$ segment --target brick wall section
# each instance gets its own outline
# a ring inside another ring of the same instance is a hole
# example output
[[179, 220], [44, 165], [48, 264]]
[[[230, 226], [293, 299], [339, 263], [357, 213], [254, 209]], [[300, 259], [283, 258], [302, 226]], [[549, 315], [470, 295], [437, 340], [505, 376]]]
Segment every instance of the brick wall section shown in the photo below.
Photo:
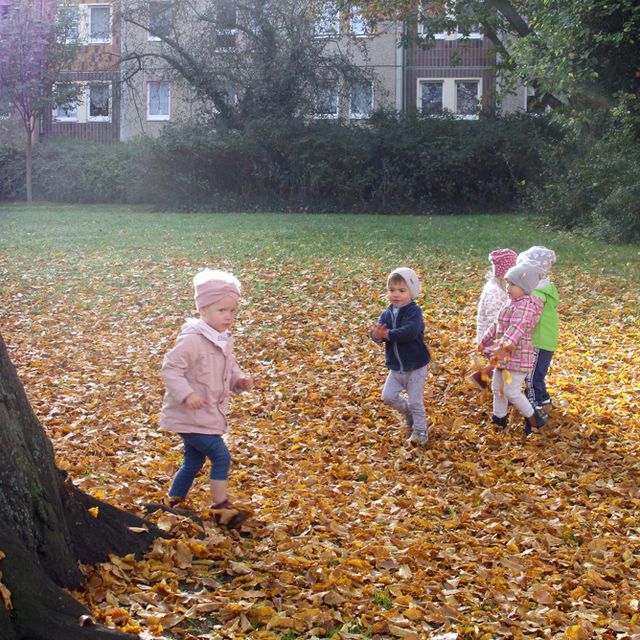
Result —
[[417, 78], [482, 78], [482, 95], [485, 109], [491, 110], [495, 105], [495, 73], [492, 67], [495, 63], [495, 55], [492, 51], [492, 44], [485, 38], [464, 40], [435, 40], [432, 47], [424, 49], [412, 46], [405, 51], [405, 89], [404, 104], [407, 111], [416, 110], [417, 98]]

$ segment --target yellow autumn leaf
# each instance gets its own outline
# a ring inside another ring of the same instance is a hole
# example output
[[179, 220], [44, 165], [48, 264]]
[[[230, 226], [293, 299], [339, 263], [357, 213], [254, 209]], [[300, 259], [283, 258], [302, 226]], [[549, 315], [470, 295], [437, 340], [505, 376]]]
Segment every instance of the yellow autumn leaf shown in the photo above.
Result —
[[97, 518], [99, 513], [99, 507], [95, 506], [97, 507], [88, 508], [88, 511], [93, 518]]

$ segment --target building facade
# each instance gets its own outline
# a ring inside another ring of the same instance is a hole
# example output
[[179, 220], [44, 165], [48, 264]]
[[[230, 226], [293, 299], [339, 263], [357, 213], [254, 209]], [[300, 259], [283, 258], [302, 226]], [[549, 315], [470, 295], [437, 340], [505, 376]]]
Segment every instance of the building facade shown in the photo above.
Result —
[[[41, 123], [41, 137], [62, 136], [108, 143], [130, 140], [140, 135], [156, 135], [169, 123], [188, 122], [208, 107], [197, 101], [195, 91], [173, 67], [158, 56], [166, 46], [163, 40], [172, 24], [174, 4], [167, 1], [117, 0], [110, 2], [96, 0], [68, 1], [58, 7], [58, 15], [70, 25], [69, 34], [79, 45], [78, 62], [61, 77], [60, 83], [81, 83], [82, 97], [74, 104], [59, 108]], [[428, 47], [420, 45], [420, 31], [409, 46], [403, 46], [407, 25], [399, 23], [383, 23], [372, 30], [356, 9], [342, 10], [327, 2], [316, 20], [313, 37], [346, 54], [363, 73], [358, 80], [349, 82], [336, 78], [320, 91], [316, 99], [315, 117], [364, 122], [379, 108], [405, 112], [418, 111], [436, 116], [448, 112], [467, 119], [477, 118], [481, 111], [491, 112], [499, 108], [504, 112], [526, 110], [526, 92], [521, 88], [497, 101], [499, 85], [495, 70], [495, 57], [490, 42], [478, 32], [465, 35], [456, 32], [435, 34]], [[204, 6], [218, 5], [228, 12], [228, 27], [215, 32], [222, 48], [236, 47], [242, 35], [237, 28], [238, 14], [231, 0], [200, 0]], [[135, 19], [122, 19], [133, 3], [138, 9]], [[0, 9], [11, 1], [0, 0]]]

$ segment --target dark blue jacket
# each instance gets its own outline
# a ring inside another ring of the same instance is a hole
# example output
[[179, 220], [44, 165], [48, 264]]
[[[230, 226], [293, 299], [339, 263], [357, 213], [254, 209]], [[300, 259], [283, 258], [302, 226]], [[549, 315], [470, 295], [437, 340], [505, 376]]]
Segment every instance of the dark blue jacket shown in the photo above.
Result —
[[378, 323], [385, 324], [389, 329], [389, 336], [385, 343], [385, 364], [387, 368], [395, 371], [404, 372], [415, 370], [427, 365], [431, 359], [429, 351], [424, 341], [424, 322], [421, 308], [413, 301], [399, 308], [397, 315], [394, 320], [391, 304], [381, 315]]

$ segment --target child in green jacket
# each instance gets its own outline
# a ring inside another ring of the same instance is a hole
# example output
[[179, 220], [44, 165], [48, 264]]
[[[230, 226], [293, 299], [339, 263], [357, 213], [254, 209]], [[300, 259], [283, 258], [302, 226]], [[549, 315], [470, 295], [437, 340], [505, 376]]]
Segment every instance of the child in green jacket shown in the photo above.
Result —
[[546, 387], [545, 380], [554, 353], [557, 347], [559, 335], [559, 319], [557, 308], [559, 301], [558, 291], [555, 285], [549, 278], [549, 272], [556, 260], [556, 255], [554, 251], [542, 246], [534, 246], [519, 254], [517, 260], [518, 264], [525, 263], [534, 264], [540, 273], [541, 278], [537, 287], [531, 294], [543, 300], [544, 305], [538, 322], [532, 333], [532, 342], [534, 349], [534, 367], [526, 378], [526, 387], [527, 395], [534, 408], [539, 427], [543, 424], [552, 407], [552, 402]]

